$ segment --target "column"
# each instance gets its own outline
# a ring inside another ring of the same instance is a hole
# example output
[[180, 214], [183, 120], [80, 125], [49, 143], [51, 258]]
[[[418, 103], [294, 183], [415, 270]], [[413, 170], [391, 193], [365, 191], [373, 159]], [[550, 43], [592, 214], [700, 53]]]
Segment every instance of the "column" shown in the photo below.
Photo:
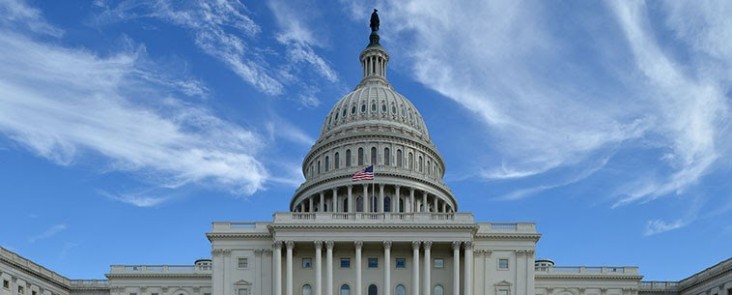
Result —
[[308, 212], [311, 213], [315, 211], [313, 206], [314, 206], [313, 196], [310, 196], [308, 199]]
[[424, 252], [424, 288], [423, 293], [426, 295], [430, 295], [431, 293], [431, 246], [432, 242], [430, 241], [423, 242]]
[[392, 242], [390, 241], [384, 241], [383, 246], [384, 244], [384, 280], [383, 295], [390, 295], [391, 285], [390, 277], [391, 275], [391, 270], [390, 261], [391, 263], [390, 253]]
[[377, 203], [378, 212], [383, 213], [385, 212], [384, 203], [384, 186], [383, 184], [379, 184], [379, 187], [380, 191], [378, 205]]
[[400, 212], [401, 199], [400, 198], [400, 186], [396, 186], [395, 191], [394, 206], [393, 212]]
[[456, 241], [452, 243], [453, 255], [453, 290], [452, 295], [459, 295], [460, 285], [460, 252], [461, 242]]
[[422, 204], [422, 208], [423, 208], [422, 212], [429, 212], [429, 204], [427, 200], [427, 193], [425, 190], [423, 193]]
[[440, 212], [439, 207], [439, 198], [436, 197], [438, 196], [433, 196], [434, 203], [433, 206], [433, 212]]
[[274, 295], [282, 295], [282, 281], [281, 258], [281, 253], [282, 243], [283, 242], [279, 241], [274, 242], [273, 266], [275, 275], [274, 282]]
[[334, 212], [339, 212], [338, 209], [338, 203], [337, 188], [333, 188], [335, 189], [332, 189], [332, 206], [331, 211]]
[[464, 275], [465, 275], [464, 282], [464, 288], [463, 295], [472, 295], [473, 283], [472, 281], [473, 277], [472, 273], [473, 271], [473, 246], [471, 241], [469, 241], [464, 243], [465, 256]]
[[415, 209], [417, 208], [415, 203], [414, 190], [413, 188], [410, 188], [410, 208], [411, 208], [409, 212], [414, 212], [418, 211]]
[[[314, 295], [322, 295], [322, 250], [321, 252], [322, 246], [322, 241], [314, 241], [315, 251], [315, 290]], [[321, 192], [321, 197], [323, 196]]]
[[[352, 185], [350, 185], [347, 187], [348, 201], [348, 212], [351, 213], [355, 212], [355, 206], [352, 194]], [[345, 212], [345, 207], [344, 210]]]
[[355, 262], [356, 276], [355, 295], [361, 295], [362, 285], [362, 262], [361, 264], [362, 248], [363, 242], [361, 241], [355, 241]]
[[368, 186], [369, 185], [365, 184], [363, 186], [363, 193], [362, 202], [365, 204], [362, 204], [363, 211], [366, 212], [371, 212], [371, 209], [370, 204], [371, 204], [368, 191]]
[[293, 255], [294, 241], [287, 241], [286, 244], [286, 295], [293, 295]]
[[413, 256], [412, 279], [412, 292], [411, 294], [415, 295], [419, 295], [419, 254], [420, 242], [418, 241], [414, 241], [412, 242], [413, 250]]
[[326, 271], [327, 272], [326, 279], [326, 295], [333, 295], [333, 253], [334, 241], [327, 241], [326, 244], [326, 264], [327, 262]]
[[324, 192], [321, 191], [319, 195], [320, 199], [319, 200], [318, 208], [318, 212], [324, 212], [325, 199]]

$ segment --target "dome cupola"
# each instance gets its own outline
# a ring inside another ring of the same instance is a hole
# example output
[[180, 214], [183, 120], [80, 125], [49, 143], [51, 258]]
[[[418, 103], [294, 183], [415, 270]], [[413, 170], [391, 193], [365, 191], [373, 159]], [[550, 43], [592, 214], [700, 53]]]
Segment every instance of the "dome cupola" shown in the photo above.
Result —
[[[362, 66], [363, 78], [353, 91], [345, 95], [335, 104], [326, 117], [319, 137], [303, 161], [303, 173], [306, 180], [296, 191], [290, 203], [290, 210], [294, 212], [328, 212], [382, 214], [427, 212], [448, 214], [457, 211], [457, 203], [452, 193], [442, 180], [445, 169], [444, 160], [431, 141], [424, 120], [414, 105], [391, 86], [386, 77], [389, 55], [380, 43], [379, 29], [380, 22], [376, 9], [371, 17], [371, 32], [368, 44], [359, 57]], [[365, 181], [352, 181], [352, 174], [373, 165], [374, 179]]]

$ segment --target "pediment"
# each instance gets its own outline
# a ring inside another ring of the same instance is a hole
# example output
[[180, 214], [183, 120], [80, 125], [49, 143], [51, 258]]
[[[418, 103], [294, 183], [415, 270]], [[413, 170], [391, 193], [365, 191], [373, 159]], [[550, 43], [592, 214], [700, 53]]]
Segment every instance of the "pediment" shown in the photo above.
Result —
[[248, 286], [252, 285], [252, 283], [245, 280], [241, 280], [234, 282], [234, 285], [239, 286]]

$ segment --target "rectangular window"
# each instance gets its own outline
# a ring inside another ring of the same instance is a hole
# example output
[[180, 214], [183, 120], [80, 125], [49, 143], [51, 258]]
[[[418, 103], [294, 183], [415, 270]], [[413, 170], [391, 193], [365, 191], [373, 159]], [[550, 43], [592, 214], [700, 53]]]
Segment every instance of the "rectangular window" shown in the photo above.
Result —
[[499, 289], [498, 291], [498, 295], [509, 295], [509, 291], [506, 289]]
[[18, 290], [17, 288], [18, 292], [17, 293], [21, 295], [24, 294], [24, 287], [22, 286], [18, 286]]
[[130, 293], [130, 295], [137, 295], [137, 293]]
[[151, 295], [159, 295], [159, 293], [151, 293]]
[[249, 295], [248, 289], [244, 288], [242, 289], [238, 289], [238, 295]]
[[341, 258], [340, 261], [340, 267], [343, 268], [350, 268], [350, 258]]
[[248, 267], [248, 258], [238, 258], [238, 268], [243, 269], [247, 269]]
[[378, 268], [378, 258], [368, 258], [368, 268]]
[[302, 268], [308, 269], [312, 268], [312, 258], [302, 258]]
[[406, 259], [404, 258], [396, 258], [395, 263], [395, 268], [406, 268]]
[[506, 270], [509, 269], [509, 260], [505, 258], [500, 258], [498, 262], [498, 269]]
[[439, 269], [444, 268], [444, 259], [442, 258], [435, 258], [434, 261], [434, 268], [438, 268]]
[[3, 288], [8, 289], [9, 289], [9, 281], [7, 280], [3, 280]]
[[37, 291], [34, 290], [30, 293], [33, 295], [37, 295]]

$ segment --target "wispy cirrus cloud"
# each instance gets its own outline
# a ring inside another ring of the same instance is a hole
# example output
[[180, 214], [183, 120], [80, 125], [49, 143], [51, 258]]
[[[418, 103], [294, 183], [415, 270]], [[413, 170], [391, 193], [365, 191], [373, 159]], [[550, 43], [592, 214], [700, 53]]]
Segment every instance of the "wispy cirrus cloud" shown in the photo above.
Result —
[[101, 191], [100, 193], [106, 197], [112, 200], [132, 205], [138, 207], [144, 208], [155, 207], [169, 200], [171, 198], [167, 196], [152, 196], [147, 193], [112, 193]]
[[60, 223], [62, 224], [57, 224], [50, 227], [43, 232], [37, 235], [30, 238], [29, 241], [30, 243], [34, 243], [38, 241], [50, 238], [54, 236], [67, 229], [68, 228], [66, 224]]
[[[257, 133], [221, 119], [203, 107], [188, 103], [171, 95], [169, 89], [176, 89], [183, 93], [199, 94], [206, 89], [195, 81], [178, 79], [173, 75], [160, 75], [160, 70], [146, 60], [144, 47], [121, 51], [107, 56], [101, 56], [85, 50], [66, 48], [55, 43], [38, 41], [32, 30], [21, 31], [5, 26], [0, 28], [0, 62], [4, 65], [0, 72], [0, 133], [37, 155], [51, 160], [60, 165], [72, 165], [87, 155], [99, 156], [107, 160], [105, 170], [133, 172], [147, 182], [164, 187], [178, 187], [186, 185], [209, 185], [236, 195], [250, 195], [262, 188], [269, 175], [265, 167], [256, 157], [262, 146], [263, 139]], [[159, 201], [138, 199], [129, 201], [138, 205], [150, 205]], [[43, 22], [41, 15], [36, 14], [35, 22]], [[19, 2], [8, 2], [14, 5], [23, 5]]]
[[[604, 169], [594, 159], [608, 155], [626, 154], [642, 155], [642, 164], [608, 181], [618, 190], [609, 192], [615, 206], [651, 200], [657, 197], [680, 193], [697, 183], [720, 162], [721, 142], [730, 142], [728, 128], [730, 78], [729, 39], [718, 38], [730, 34], [726, 13], [729, 5], [706, 3], [698, 6], [676, 3], [663, 4], [664, 11], [654, 12], [679, 38], [662, 44], [654, 39], [647, 8], [641, 3], [613, 3], [608, 6], [586, 5], [570, 8], [582, 13], [566, 13], [567, 7], [544, 6], [540, 3], [502, 1], [464, 6], [434, 1], [381, 2], [382, 36], [394, 40], [392, 50], [409, 58], [403, 65], [416, 80], [458, 103], [474, 114], [487, 127], [469, 136], [488, 138], [495, 155], [475, 164], [483, 179], [509, 181], [531, 179], [538, 183], [527, 188], [525, 184], [505, 196], [516, 200], [548, 189], [579, 182]], [[601, 165], [611, 165], [615, 160], [611, 157]]]

